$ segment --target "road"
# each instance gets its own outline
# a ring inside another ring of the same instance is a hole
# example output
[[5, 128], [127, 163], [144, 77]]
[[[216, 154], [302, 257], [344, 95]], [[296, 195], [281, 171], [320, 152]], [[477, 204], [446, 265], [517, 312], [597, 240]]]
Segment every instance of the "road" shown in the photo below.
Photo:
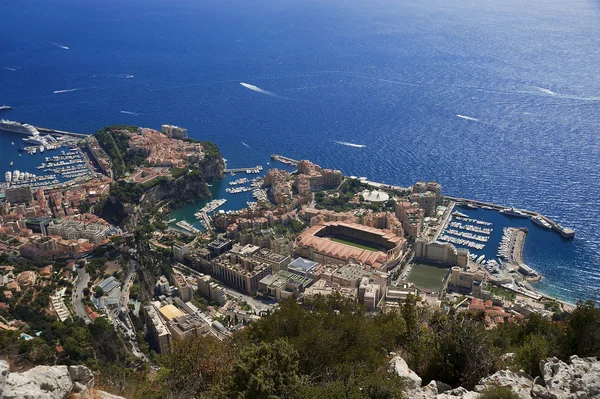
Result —
[[75, 281], [76, 287], [75, 292], [72, 298], [72, 304], [77, 316], [81, 318], [88, 324], [92, 322], [87, 313], [85, 309], [85, 306], [82, 301], [82, 293], [83, 289], [87, 287], [90, 277], [84, 267], [76, 267], [77, 276], [76, 283]]

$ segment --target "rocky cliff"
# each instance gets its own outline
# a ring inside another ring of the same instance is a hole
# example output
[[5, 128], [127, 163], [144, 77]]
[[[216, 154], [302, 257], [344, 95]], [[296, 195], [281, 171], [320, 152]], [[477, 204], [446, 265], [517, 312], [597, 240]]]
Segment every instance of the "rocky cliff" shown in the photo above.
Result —
[[65, 399], [69, 398], [76, 399], [126, 399], [119, 396], [113, 395], [106, 392], [94, 389], [94, 377], [91, 371], [85, 366], [38, 366], [21, 373], [11, 373], [7, 362], [0, 359], [0, 398], [7, 399]]
[[204, 177], [206, 181], [211, 181], [223, 178], [224, 176], [225, 165], [222, 157], [219, 154], [219, 156], [208, 158], [203, 161], [199, 164], [199, 169], [201, 170]]
[[422, 386], [421, 378], [409, 368], [405, 361], [399, 356], [395, 355], [390, 362], [390, 371], [405, 379], [406, 389], [406, 397], [418, 399], [454, 399], [458, 398], [469, 399], [478, 398], [487, 387], [495, 385], [510, 388], [520, 399], [585, 399], [600, 398], [600, 361], [596, 358], [581, 358], [572, 355], [568, 364], [556, 358], [550, 358], [540, 362], [541, 377], [533, 378], [522, 371], [515, 372], [507, 370], [503, 370], [481, 380], [474, 391], [469, 391], [461, 387], [454, 389], [442, 382], [432, 380], [427, 386]]

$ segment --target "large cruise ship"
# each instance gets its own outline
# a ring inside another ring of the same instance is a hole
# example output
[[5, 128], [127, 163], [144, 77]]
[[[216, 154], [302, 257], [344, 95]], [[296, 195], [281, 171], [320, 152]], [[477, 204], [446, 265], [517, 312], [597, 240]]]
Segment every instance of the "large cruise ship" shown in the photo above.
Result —
[[2, 119], [0, 122], [0, 130], [11, 132], [28, 135], [35, 136], [39, 135], [39, 131], [33, 126], [28, 124], [7, 120]]

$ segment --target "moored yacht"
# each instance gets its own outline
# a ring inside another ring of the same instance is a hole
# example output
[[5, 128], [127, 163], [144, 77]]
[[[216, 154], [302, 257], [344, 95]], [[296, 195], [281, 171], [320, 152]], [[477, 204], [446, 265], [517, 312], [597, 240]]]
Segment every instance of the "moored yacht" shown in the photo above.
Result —
[[509, 209], [504, 209], [499, 212], [501, 213], [508, 216], [516, 217], [520, 217], [525, 218], [529, 217], [526, 213], [522, 212], [522, 211], [515, 208], [507, 208]]
[[535, 216], [531, 218], [532, 222], [538, 225], [547, 229], [551, 229], [552, 227], [553, 226], [541, 217], [539, 216]]

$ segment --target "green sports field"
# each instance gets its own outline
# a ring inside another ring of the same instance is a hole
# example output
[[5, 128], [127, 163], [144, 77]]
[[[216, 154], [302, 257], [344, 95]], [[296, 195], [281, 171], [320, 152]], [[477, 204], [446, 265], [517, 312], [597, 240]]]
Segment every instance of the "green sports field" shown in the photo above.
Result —
[[415, 264], [412, 269], [407, 280], [413, 283], [420, 288], [433, 291], [440, 291], [444, 284], [443, 280], [449, 271], [449, 268], [438, 267], [433, 265], [419, 264]]
[[362, 249], [376, 252], [380, 250], [377, 248], [351, 241], [339, 238], [336, 238], [332, 237], [331, 240], [339, 243], [344, 244], [358, 248]]

